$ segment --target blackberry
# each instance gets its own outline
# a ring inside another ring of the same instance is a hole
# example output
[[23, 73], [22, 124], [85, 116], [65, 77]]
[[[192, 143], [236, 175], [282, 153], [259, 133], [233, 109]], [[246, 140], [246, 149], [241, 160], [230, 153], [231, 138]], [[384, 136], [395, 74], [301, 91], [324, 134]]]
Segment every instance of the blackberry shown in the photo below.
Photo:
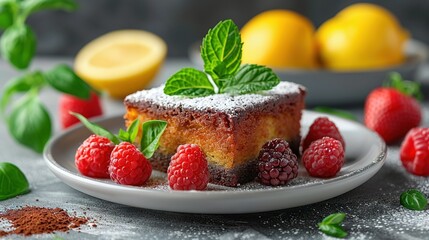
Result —
[[297, 157], [292, 151], [287, 141], [279, 138], [276, 138], [264, 144], [259, 154], [258, 159], [258, 181], [265, 185], [275, 186], [284, 185], [288, 183], [291, 180], [297, 177], [298, 173], [298, 162]]

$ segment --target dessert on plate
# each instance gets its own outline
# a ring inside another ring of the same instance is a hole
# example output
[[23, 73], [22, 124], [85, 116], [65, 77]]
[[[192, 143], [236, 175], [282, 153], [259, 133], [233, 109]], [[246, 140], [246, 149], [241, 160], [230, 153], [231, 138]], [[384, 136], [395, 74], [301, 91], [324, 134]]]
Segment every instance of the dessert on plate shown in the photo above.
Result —
[[193, 68], [185, 68], [180, 70], [168, 79], [165, 85], [148, 90], [142, 90], [127, 96], [124, 101], [126, 109], [125, 122], [127, 127], [137, 119], [141, 122], [156, 119], [166, 121], [167, 126], [159, 141], [159, 147], [151, 158], [151, 163], [154, 169], [162, 171], [167, 171], [171, 159], [179, 145], [188, 144], [195, 144], [199, 146], [206, 156], [210, 175], [210, 182], [226, 186], [236, 186], [254, 179], [258, 173], [256, 163], [260, 149], [266, 142], [275, 138], [280, 138], [287, 141], [297, 154], [300, 142], [300, 123], [306, 91], [303, 86], [288, 82], [281, 82], [272, 70], [264, 66], [252, 64], [241, 65], [242, 44], [238, 28], [230, 19], [221, 22], [208, 32], [201, 47], [201, 55], [205, 64], [204, 72]]
[[304, 106], [305, 89], [300, 85], [288, 82], [282, 82], [271, 90], [256, 94], [235, 95], [227, 94], [217, 94], [203, 97], [191, 98], [186, 98], [179, 96], [168, 96], [163, 91], [163, 86], [147, 90], [140, 91], [125, 97], [126, 112], [125, 117], [127, 126], [137, 118], [142, 122], [155, 119], [167, 121], [168, 125], [160, 140], [159, 148], [150, 160], [155, 170], [166, 171], [171, 157], [180, 144], [193, 143], [199, 145], [206, 154], [211, 175], [211, 182], [228, 186], [235, 186], [253, 179], [256, 171], [254, 167], [256, 159], [261, 148], [264, 143], [274, 138], [282, 138], [288, 141], [297, 154], [300, 141], [300, 125], [301, 113]]

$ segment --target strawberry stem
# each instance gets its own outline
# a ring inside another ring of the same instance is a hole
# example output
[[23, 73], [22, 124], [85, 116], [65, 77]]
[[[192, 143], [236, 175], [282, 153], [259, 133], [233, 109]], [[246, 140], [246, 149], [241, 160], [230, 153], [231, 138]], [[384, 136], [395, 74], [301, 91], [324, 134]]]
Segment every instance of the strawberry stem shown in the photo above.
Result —
[[420, 84], [416, 82], [408, 80], [404, 80], [401, 75], [397, 72], [393, 72], [389, 74], [389, 81], [385, 82], [383, 86], [393, 88], [408, 96], [410, 96], [420, 101], [423, 100], [423, 95], [420, 88]]

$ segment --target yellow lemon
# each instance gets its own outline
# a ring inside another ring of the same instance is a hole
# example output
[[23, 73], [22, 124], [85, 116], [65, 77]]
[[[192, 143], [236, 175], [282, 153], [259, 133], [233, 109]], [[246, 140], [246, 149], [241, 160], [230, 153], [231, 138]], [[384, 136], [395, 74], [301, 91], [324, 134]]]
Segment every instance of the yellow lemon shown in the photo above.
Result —
[[275, 68], [312, 68], [316, 66], [316, 59], [315, 37], [314, 28], [311, 22], [306, 18], [294, 12], [286, 10], [271, 10], [260, 13], [253, 18], [242, 27], [241, 33], [243, 44], [243, 54], [242, 59], [243, 63], [252, 63], [269, 66]]
[[365, 3], [361, 3], [352, 5], [342, 10], [334, 17], [322, 24], [316, 33], [322, 64], [329, 69], [338, 70], [352, 70], [378, 68], [386, 67], [402, 63], [405, 59], [404, 50], [404, 45], [408, 38], [408, 33], [401, 26], [397, 19], [387, 10], [377, 5]]
[[167, 50], [165, 42], [159, 37], [149, 32], [140, 30], [119, 30], [104, 35], [92, 41], [82, 48], [77, 55], [75, 61], [75, 70], [78, 75], [92, 86], [97, 89], [108, 92], [109, 95], [116, 98], [123, 98], [127, 95], [148, 86], [154, 78], [163, 62], [165, 58]]

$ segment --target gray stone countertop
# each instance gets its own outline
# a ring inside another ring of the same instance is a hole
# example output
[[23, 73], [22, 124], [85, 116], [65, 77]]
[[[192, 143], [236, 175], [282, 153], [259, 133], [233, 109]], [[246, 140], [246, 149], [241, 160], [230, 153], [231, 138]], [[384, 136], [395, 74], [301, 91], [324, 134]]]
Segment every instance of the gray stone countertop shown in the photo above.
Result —
[[[63, 208], [80, 216], [85, 214], [97, 220], [97, 227], [83, 226], [80, 231], [71, 231], [67, 233], [56, 233], [55, 235], [65, 239], [331, 239], [317, 230], [317, 224], [327, 215], [337, 212], [343, 212], [348, 214], [343, 226], [349, 233], [348, 239], [429, 239], [429, 210], [421, 211], [412, 211], [404, 209], [399, 203], [399, 197], [402, 192], [410, 188], [417, 188], [429, 196], [429, 178], [416, 177], [406, 172], [399, 162], [399, 145], [389, 146], [386, 163], [374, 177], [355, 189], [332, 199], [310, 205], [264, 213], [232, 215], [218, 215], [188, 214], [141, 209], [117, 204], [95, 198], [75, 190], [62, 182], [50, 172], [41, 155], [18, 145], [9, 135], [3, 121], [0, 125], [0, 160], [14, 163], [25, 173], [31, 185], [31, 193], [0, 202], [0, 212], [6, 209], [21, 207], [26, 205]], [[57, 112], [58, 93], [48, 90], [42, 93], [42, 100], [48, 107], [55, 125], [55, 134], [60, 134]], [[157, 85], [181, 67], [192, 65], [188, 60], [167, 60], [153, 85]], [[122, 102], [103, 97], [104, 116], [121, 115], [124, 111]], [[48, 68], [57, 63], [71, 63], [69, 59], [38, 58], [33, 65], [38, 68]], [[4, 85], [7, 79], [17, 75], [13, 70], [2, 61], [0, 65], [0, 88]], [[429, 105], [424, 101], [423, 106], [425, 118], [422, 125], [429, 126]], [[362, 118], [362, 108], [358, 106], [347, 108]], [[29, 237], [40, 239], [53, 239], [53, 233]], [[20, 239], [25, 237], [11, 235], [5, 239]]]

